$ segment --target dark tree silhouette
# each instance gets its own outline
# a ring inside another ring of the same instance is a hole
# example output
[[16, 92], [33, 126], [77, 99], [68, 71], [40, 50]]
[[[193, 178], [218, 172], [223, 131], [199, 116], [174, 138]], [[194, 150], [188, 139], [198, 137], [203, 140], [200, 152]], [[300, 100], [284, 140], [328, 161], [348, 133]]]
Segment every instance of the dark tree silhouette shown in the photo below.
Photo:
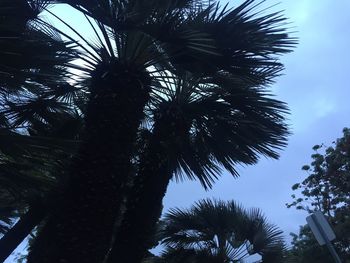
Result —
[[[48, 212], [48, 217], [32, 247], [28, 262], [47, 262], [72, 261], [101, 262], [111, 245], [113, 229], [116, 233], [110, 260], [117, 255], [122, 259], [128, 253], [124, 245], [138, 242], [140, 249], [135, 252], [135, 262], [142, 258], [147, 247], [147, 241], [160, 214], [161, 200], [171, 177], [183, 170], [192, 178], [197, 177], [205, 187], [210, 187], [218, 174], [220, 165], [235, 175], [235, 163], [254, 164], [260, 154], [277, 158], [275, 149], [284, 146], [287, 131], [283, 122], [286, 109], [284, 104], [269, 97], [266, 87], [271, 84], [284, 66], [277, 60], [279, 55], [290, 51], [295, 41], [287, 35], [284, 25], [285, 19], [278, 13], [262, 16], [254, 12], [255, 1], [249, 0], [234, 9], [221, 8], [217, 5], [194, 0], [178, 1], [97, 1], [33, 1], [2, 1], [4, 11], [8, 6], [18, 8], [23, 6], [31, 12], [24, 21], [13, 20], [18, 27], [2, 31], [6, 59], [1, 81], [3, 107], [0, 114], [3, 127], [27, 137], [38, 137], [39, 133], [59, 139], [80, 137], [79, 152], [61, 169], [65, 171], [59, 194]], [[68, 3], [85, 15], [96, 37], [94, 42], [87, 40], [79, 30], [72, 27], [49, 10], [46, 5], [53, 2]], [[66, 137], [58, 119], [73, 118], [84, 118], [83, 133], [73, 128]], [[145, 221], [145, 227], [134, 238], [122, 229], [137, 227], [136, 216], [153, 205]], [[57, 29], [38, 15], [42, 10], [61, 21], [71, 33]], [[136, 148], [143, 122], [148, 128], [143, 139], [144, 149]], [[75, 59], [85, 63], [82, 67], [70, 62]], [[5, 19], [5, 25], [9, 27], [13, 24], [11, 19]], [[19, 53], [23, 55], [20, 61], [15, 56]], [[79, 77], [71, 69], [80, 70]], [[159, 188], [154, 184], [159, 179]], [[128, 200], [124, 209], [124, 199]]]
[[[287, 207], [295, 207], [299, 210], [304, 210], [310, 213], [319, 210], [325, 215], [335, 231], [337, 237], [335, 241], [335, 245], [344, 261], [350, 257], [350, 220], [349, 218], [350, 210], [350, 132], [349, 128], [344, 128], [342, 137], [333, 142], [333, 145], [329, 147], [322, 145], [316, 145], [312, 148], [315, 152], [312, 156], [312, 161], [310, 165], [305, 165], [301, 168], [309, 175], [300, 183], [295, 184], [291, 189], [299, 191], [302, 195], [292, 194], [293, 202], [287, 205]], [[307, 225], [300, 228], [298, 235], [293, 234], [293, 245], [291, 253], [295, 258], [296, 262], [306, 262], [311, 260], [315, 254], [319, 256], [319, 261], [326, 262], [331, 259], [327, 250], [319, 246], [314, 238], [310, 229]]]
[[207, 199], [199, 201], [189, 209], [171, 209], [164, 217], [160, 225], [160, 229], [158, 234], [161, 239], [161, 243], [166, 246], [164, 251], [157, 261], [174, 263], [179, 262], [215, 262], [219, 263], [238, 262], [251, 255], [257, 253], [262, 256], [262, 262], [282, 262], [282, 258], [284, 249], [284, 242], [280, 230], [274, 226], [268, 223], [266, 219], [258, 209], [253, 209], [247, 210], [236, 203], [232, 201], [227, 202]]

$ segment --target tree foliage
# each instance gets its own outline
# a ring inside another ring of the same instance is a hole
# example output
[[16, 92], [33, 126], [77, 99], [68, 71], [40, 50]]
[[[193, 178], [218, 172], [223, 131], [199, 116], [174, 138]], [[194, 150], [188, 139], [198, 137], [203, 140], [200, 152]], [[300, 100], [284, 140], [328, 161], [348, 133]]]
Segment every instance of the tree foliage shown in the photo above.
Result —
[[[199, 180], [205, 188], [210, 188], [220, 174], [222, 167], [237, 176], [236, 163], [255, 164], [261, 155], [278, 159], [278, 150], [286, 144], [287, 129], [284, 120], [287, 109], [284, 103], [272, 98], [268, 89], [283, 68], [278, 56], [290, 52], [296, 41], [288, 35], [285, 25], [286, 20], [279, 12], [263, 16], [256, 8], [260, 5], [248, 0], [235, 8], [222, 7], [216, 2], [195, 0], [175, 1], [98, 0], [98, 5], [93, 1], [67, 0], [7, 0], [0, 3], [2, 15], [0, 46], [1, 50], [0, 91], [1, 106], [0, 111], [1, 129], [10, 133], [20, 146], [26, 140], [30, 142], [27, 151], [6, 153], [6, 144], [2, 145], [4, 181], [16, 185], [15, 176], [6, 176], [8, 172], [25, 171], [27, 176], [53, 179], [54, 188], [34, 186], [41, 198], [46, 200], [46, 193], [59, 192], [46, 212], [47, 218], [31, 248], [29, 262], [49, 262], [86, 259], [95, 262], [101, 261], [112, 246], [110, 256], [128, 257], [134, 247], [135, 262], [142, 258], [146, 250], [146, 245], [161, 211], [161, 203], [170, 179], [175, 175], [180, 179], [186, 177]], [[85, 18], [95, 36], [94, 40], [87, 39], [81, 29], [72, 27], [68, 21], [63, 21], [47, 6], [52, 3], [66, 3], [78, 10]], [[42, 11], [64, 24], [65, 30], [59, 29], [39, 15]], [[138, 219], [146, 214], [145, 225], [139, 230]], [[24, 210], [30, 210], [30, 199], [25, 197]], [[7, 230], [9, 217], [5, 215], [3, 231]], [[27, 168], [20, 165], [25, 158], [31, 166]], [[18, 201], [14, 207], [18, 210], [22, 207]], [[9, 187], [4, 183], [1, 187], [7, 191]], [[129, 229], [125, 236], [123, 229]], [[12, 165], [16, 168], [5, 170]], [[8, 163], [16, 158], [16, 163]]]
[[199, 201], [193, 205], [190, 209], [185, 209], [175, 208], [166, 213], [160, 224], [160, 228], [158, 235], [165, 249], [158, 261], [163, 262], [216, 262], [220, 263], [239, 262], [253, 254], [261, 254], [263, 262], [282, 262], [283, 258], [284, 244], [281, 231], [275, 226], [267, 222], [267, 220], [259, 209], [246, 209], [233, 201], [227, 202], [207, 199]]
[[[333, 142], [333, 145], [329, 147], [322, 145], [315, 145], [313, 149], [315, 153], [311, 156], [312, 160], [311, 165], [304, 165], [301, 169], [308, 173], [308, 177], [303, 181], [294, 185], [292, 189], [299, 194], [292, 194], [293, 202], [287, 205], [287, 207], [294, 207], [300, 210], [304, 210], [310, 213], [317, 210], [326, 215], [336, 234], [337, 238], [335, 244], [338, 250], [344, 258], [350, 257], [350, 129], [344, 128], [342, 137]], [[324, 252], [317, 253], [314, 251], [321, 251], [307, 226], [301, 228], [299, 235], [293, 235], [293, 253], [299, 254], [301, 258], [305, 258], [303, 262], [307, 262], [308, 258], [314, 254], [323, 255]]]

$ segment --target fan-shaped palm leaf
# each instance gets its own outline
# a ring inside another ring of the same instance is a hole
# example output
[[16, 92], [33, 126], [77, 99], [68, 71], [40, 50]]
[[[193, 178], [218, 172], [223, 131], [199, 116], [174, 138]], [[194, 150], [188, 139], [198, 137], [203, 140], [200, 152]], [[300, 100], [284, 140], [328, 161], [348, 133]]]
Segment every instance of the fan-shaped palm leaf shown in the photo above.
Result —
[[237, 163], [250, 164], [257, 162], [259, 154], [274, 158], [279, 157], [275, 149], [280, 149], [285, 145], [287, 132], [287, 128], [284, 123], [284, 116], [287, 111], [285, 104], [271, 97], [264, 88], [256, 87], [234, 79], [231, 75], [200, 79], [187, 74], [187, 76], [180, 78], [173, 77], [166, 90], [167, 94], [158, 97], [150, 106], [149, 120], [155, 127], [168, 125], [167, 130], [161, 131], [167, 138], [162, 138], [163, 146], [168, 148], [169, 157], [167, 159], [171, 162], [177, 162], [176, 166], [183, 170], [190, 179], [197, 177], [205, 187], [210, 187], [218, 173], [217, 165], [222, 166], [236, 176], [235, 166]]
[[0, 5], [2, 23], [0, 29], [0, 98], [1, 102], [0, 113], [4, 125], [8, 124], [14, 129], [24, 123], [30, 124], [34, 117], [36, 121], [39, 119], [43, 120], [43, 111], [47, 112], [62, 111], [64, 106], [61, 101], [57, 100], [55, 96], [50, 95], [47, 91], [54, 89], [58, 92], [65, 86], [71, 75], [67, 67], [73, 67], [72, 60], [76, 59], [77, 55], [71, 42], [63, 41], [57, 33], [38, 22], [39, 13], [47, 6], [48, 1], [34, 1], [16, 0], [14, 1], [2, 1]]
[[233, 201], [227, 202], [206, 199], [199, 201], [189, 209], [184, 210], [176, 208], [169, 211], [164, 218], [165, 226], [160, 231], [162, 238], [162, 243], [167, 246], [166, 251], [162, 257], [172, 259], [176, 258], [177, 252], [180, 254], [193, 254], [189, 257], [186, 255], [183, 262], [202, 262], [201, 255], [206, 255], [207, 258], [213, 258], [214, 262], [237, 262], [250, 254], [258, 253], [262, 255], [267, 254], [271, 257], [276, 254], [280, 254], [283, 249], [283, 240], [281, 236], [281, 232], [276, 227], [269, 224], [259, 210], [255, 209], [248, 211], [244, 209]]

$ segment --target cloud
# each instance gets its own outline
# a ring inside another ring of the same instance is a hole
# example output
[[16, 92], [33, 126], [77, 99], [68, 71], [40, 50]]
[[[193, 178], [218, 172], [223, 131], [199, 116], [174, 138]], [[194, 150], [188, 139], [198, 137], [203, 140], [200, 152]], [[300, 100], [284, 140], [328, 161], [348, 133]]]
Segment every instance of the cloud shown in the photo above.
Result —
[[315, 115], [320, 118], [321, 118], [330, 114], [336, 111], [336, 102], [329, 99], [330, 98], [325, 97], [321, 97], [321, 98], [316, 99], [314, 103], [313, 102], [313, 106], [315, 113]]

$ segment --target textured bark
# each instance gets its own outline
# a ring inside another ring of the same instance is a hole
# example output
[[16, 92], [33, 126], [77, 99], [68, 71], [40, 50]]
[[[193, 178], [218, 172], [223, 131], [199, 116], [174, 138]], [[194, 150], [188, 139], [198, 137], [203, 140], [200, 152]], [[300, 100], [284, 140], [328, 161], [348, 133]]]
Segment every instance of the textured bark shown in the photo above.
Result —
[[43, 206], [39, 205], [32, 205], [29, 209], [9, 231], [1, 238], [0, 243], [0, 262], [5, 261], [16, 248], [31, 232], [34, 228], [36, 226], [43, 220], [46, 214], [46, 210]]
[[124, 196], [123, 190], [131, 170], [130, 160], [138, 127], [143, 116], [144, 105], [148, 101], [149, 91], [149, 78], [145, 73], [139, 74], [122, 68], [116, 64], [97, 68], [92, 82], [91, 97], [88, 105], [86, 121], [86, 137], [78, 155], [73, 162], [70, 181], [62, 199], [37, 238], [28, 257], [28, 263], [84, 262], [98, 263], [102, 261], [110, 245], [113, 227]]
[[141, 162], [140, 171], [134, 182], [134, 186], [127, 202], [127, 209], [124, 215], [123, 220], [115, 237], [116, 239], [112, 250], [107, 262], [112, 263], [120, 262], [121, 263], [133, 263], [140, 262], [143, 258], [152, 244], [151, 243], [157, 222], [161, 214], [162, 208], [162, 201], [166, 191], [169, 182], [171, 178], [171, 172], [169, 171], [168, 164], [163, 161], [163, 154], [159, 142], [153, 141], [150, 145], [149, 151]]
[[133, 189], [128, 198], [127, 209], [124, 215], [122, 223], [116, 233], [115, 240], [107, 263], [140, 263], [147, 253], [148, 249], [153, 245], [153, 237], [156, 229], [156, 225], [161, 215], [162, 209], [162, 201], [175, 169], [174, 160], [169, 160], [169, 150], [176, 156], [180, 146], [176, 138], [181, 138], [185, 141], [184, 134], [180, 131], [188, 131], [188, 127], [182, 118], [178, 119], [176, 114], [172, 115], [173, 108], [168, 111], [169, 116], [164, 116], [160, 119], [156, 121], [150, 141], [145, 152], [141, 157], [138, 175], [135, 180]]

